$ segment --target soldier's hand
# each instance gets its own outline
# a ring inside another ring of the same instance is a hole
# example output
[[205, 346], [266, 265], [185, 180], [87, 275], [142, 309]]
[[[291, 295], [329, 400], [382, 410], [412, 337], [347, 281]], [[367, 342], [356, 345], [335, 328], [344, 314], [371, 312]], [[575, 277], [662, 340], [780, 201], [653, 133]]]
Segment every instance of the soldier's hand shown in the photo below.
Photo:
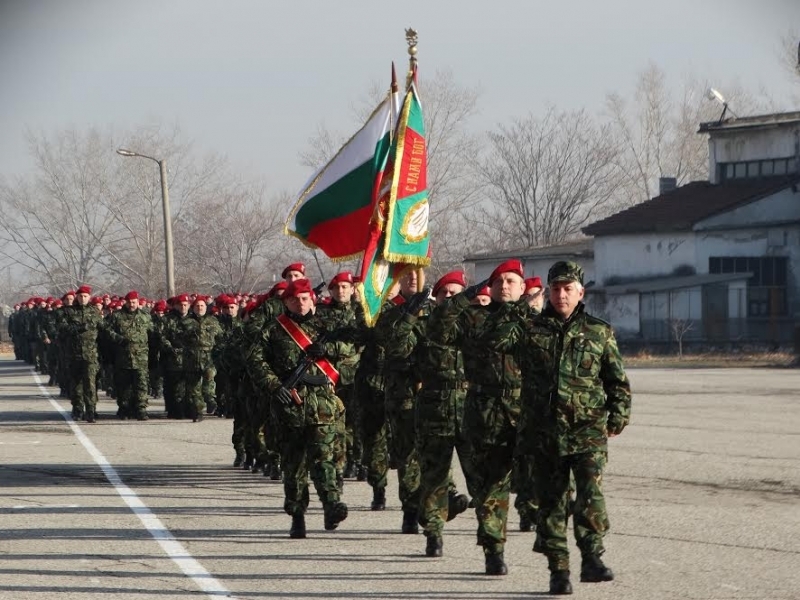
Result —
[[467, 299], [472, 300], [475, 298], [480, 290], [488, 285], [490, 279], [485, 279], [468, 287], [463, 291]]
[[406, 314], [416, 314], [425, 302], [429, 299], [431, 291], [431, 287], [425, 287], [423, 290], [412, 295], [403, 305], [402, 313]]
[[626, 420], [618, 415], [611, 414], [613, 415], [609, 415], [607, 423], [607, 431], [609, 437], [613, 437], [619, 435], [624, 429], [627, 424]]
[[275, 391], [274, 396], [279, 402], [285, 406], [289, 406], [293, 405], [294, 401], [291, 393], [288, 389], [282, 386]]
[[324, 290], [326, 283], [323, 281], [315, 287], [313, 289], [314, 294], [319, 297], [321, 293]]
[[325, 346], [317, 342], [312, 342], [305, 350], [306, 355], [313, 359], [318, 359], [324, 357], [326, 354]]

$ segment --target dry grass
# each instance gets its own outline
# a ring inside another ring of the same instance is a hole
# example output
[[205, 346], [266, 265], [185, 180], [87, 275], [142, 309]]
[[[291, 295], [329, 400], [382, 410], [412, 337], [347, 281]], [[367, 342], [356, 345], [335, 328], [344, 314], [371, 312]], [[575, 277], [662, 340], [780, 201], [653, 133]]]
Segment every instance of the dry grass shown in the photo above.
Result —
[[625, 367], [667, 368], [787, 368], [800, 366], [798, 356], [790, 352], [741, 352], [685, 354], [682, 358], [675, 355], [660, 355], [643, 352], [623, 356]]

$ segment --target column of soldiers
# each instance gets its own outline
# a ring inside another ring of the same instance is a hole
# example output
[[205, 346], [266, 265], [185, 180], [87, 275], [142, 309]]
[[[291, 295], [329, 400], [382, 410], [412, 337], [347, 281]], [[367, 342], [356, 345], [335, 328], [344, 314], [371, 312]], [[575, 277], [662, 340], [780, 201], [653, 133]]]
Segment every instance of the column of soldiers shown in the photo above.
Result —
[[[630, 420], [631, 390], [610, 325], [584, 312], [583, 270], [573, 262], [556, 262], [548, 272], [546, 288], [539, 277], [525, 278], [521, 261], [509, 260], [498, 266], [487, 280], [470, 286], [461, 270], [445, 274], [432, 288], [422, 288], [421, 272], [410, 271], [382, 308], [374, 328], [366, 325], [350, 272], [338, 273], [327, 285], [329, 297], [320, 299], [324, 284], [313, 288], [302, 263], [290, 264], [282, 273], [284, 280], [258, 297], [221, 295], [212, 306], [210, 297], [181, 295], [149, 305], [131, 291], [118, 306], [93, 297], [87, 285], [65, 295], [59, 302], [34, 298], [18, 307], [9, 323], [17, 358], [28, 361], [72, 398], [73, 417], [95, 421], [101, 350], [113, 371], [108, 384], [117, 399], [119, 418], [147, 420], [148, 399], [162, 390], [167, 416], [202, 421], [204, 413], [232, 418], [233, 465], [284, 481], [284, 509], [291, 518], [290, 538], [307, 537], [305, 515], [310, 502], [309, 475], [323, 507], [323, 528], [333, 530], [349, 515], [343, 496], [345, 478], [365, 479], [373, 489], [372, 510], [385, 510], [389, 470], [397, 471], [402, 533], [425, 533], [425, 556], [443, 556], [445, 523], [471, 506], [475, 509], [477, 544], [483, 548], [486, 575], [506, 575], [504, 556], [510, 496], [513, 492], [521, 531], [537, 530], [534, 550], [548, 557], [551, 594], [572, 594], [566, 530], [570, 516], [581, 555], [581, 581], [610, 581], [614, 575], [601, 559], [608, 520], [601, 485], [609, 438], [619, 434]], [[455, 451], [472, 500], [455, 489], [451, 465]]]

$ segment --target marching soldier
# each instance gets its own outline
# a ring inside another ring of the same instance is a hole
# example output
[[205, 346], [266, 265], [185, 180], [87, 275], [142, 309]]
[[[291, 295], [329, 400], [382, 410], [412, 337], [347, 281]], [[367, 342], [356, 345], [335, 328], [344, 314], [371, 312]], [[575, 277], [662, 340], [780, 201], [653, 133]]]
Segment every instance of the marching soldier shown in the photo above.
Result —
[[[315, 341], [325, 332], [324, 324], [313, 312], [314, 303], [312, 286], [307, 279], [296, 279], [289, 284], [284, 294], [286, 310], [266, 325], [250, 354], [247, 366], [257, 390], [262, 390], [265, 402], [274, 402], [281, 422], [281, 464], [283, 468], [285, 497], [284, 510], [293, 518], [289, 536], [294, 539], [306, 537], [305, 513], [309, 503], [308, 480], [309, 471], [324, 508], [324, 528], [333, 531], [348, 515], [347, 505], [341, 502], [334, 462], [335, 423], [340, 403], [334, 394], [332, 386], [338, 379], [338, 374], [326, 357], [326, 346]], [[286, 388], [284, 384], [302, 359], [312, 363], [294, 388]]]
[[202, 421], [204, 413], [213, 414], [216, 409], [215, 369], [211, 354], [215, 345], [222, 334], [222, 329], [217, 319], [207, 312], [209, 297], [198, 295], [192, 305], [191, 319], [196, 324], [192, 327], [187, 324], [184, 334], [184, 375], [186, 382], [186, 397], [185, 404], [194, 422]]

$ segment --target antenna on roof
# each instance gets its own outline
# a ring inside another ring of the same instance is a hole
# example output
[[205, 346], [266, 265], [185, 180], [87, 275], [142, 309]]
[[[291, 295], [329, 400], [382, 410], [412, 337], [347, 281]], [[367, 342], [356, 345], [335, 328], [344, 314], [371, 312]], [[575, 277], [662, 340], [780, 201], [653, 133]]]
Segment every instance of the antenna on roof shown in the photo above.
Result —
[[[713, 88], [709, 88], [707, 92], [707, 98], [710, 100], [715, 100], [723, 105], [723, 110], [719, 118], [718, 122], [722, 123], [727, 111], [730, 109], [727, 102], [723, 95], [717, 90]], [[731, 110], [730, 112], [734, 118], [738, 118], [736, 114]]]

